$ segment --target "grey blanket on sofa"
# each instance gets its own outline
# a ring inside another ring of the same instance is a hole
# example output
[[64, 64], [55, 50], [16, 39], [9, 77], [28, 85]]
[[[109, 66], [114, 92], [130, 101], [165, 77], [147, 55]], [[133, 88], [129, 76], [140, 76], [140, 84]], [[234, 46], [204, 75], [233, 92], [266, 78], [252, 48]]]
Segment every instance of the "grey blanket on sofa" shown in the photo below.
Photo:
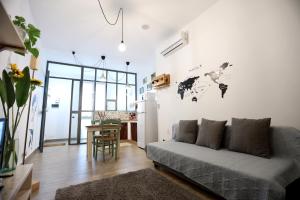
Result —
[[[228, 145], [226, 141], [223, 150], [215, 150], [191, 144], [172, 141], [168, 142], [164, 142], [152, 143], [147, 146], [147, 156], [151, 159], [184, 174], [186, 176], [229, 200], [253, 199], [266, 200], [281, 200], [285, 198], [285, 187], [299, 176], [300, 178], [300, 132], [292, 128], [276, 127], [272, 129], [272, 139], [273, 155], [271, 159], [262, 158], [246, 154], [229, 151], [225, 149]], [[227, 141], [230, 136], [230, 127], [226, 133]]]

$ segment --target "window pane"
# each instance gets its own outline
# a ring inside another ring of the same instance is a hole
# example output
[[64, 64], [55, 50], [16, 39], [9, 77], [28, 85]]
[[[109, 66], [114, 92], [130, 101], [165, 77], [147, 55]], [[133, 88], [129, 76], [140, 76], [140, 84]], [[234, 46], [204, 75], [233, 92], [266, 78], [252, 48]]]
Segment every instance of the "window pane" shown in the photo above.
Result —
[[107, 101], [107, 110], [109, 111], [116, 110], [116, 102], [114, 101]]
[[100, 111], [106, 110], [105, 109], [105, 83], [97, 83], [96, 86], [96, 91], [95, 106], [95, 110]]
[[136, 99], [135, 92], [135, 86], [129, 86], [131, 87], [127, 87], [127, 110], [130, 111], [134, 111], [135, 109], [135, 107], [133, 103], [134, 103]]
[[128, 84], [134, 84], [134, 86], [136, 81], [135, 80], [136, 77], [135, 74], [128, 74]]
[[[71, 130], [69, 131], [71, 131], [70, 140], [70, 144], [77, 144], [77, 140], [78, 126], [78, 113], [72, 113], [72, 116], [70, 120], [71, 120], [71, 128], [70, 126]], [[46, 129], [44, 130], [48, 130], [50, 129]]]
[[50, 63], [49, 66], [50, 76], [60, 77], [69, 78], [80, 79], [81, 77], [81, 67], [70, 66], [68, 65], [56, 64]]
[[112, 100], [116, 100], [116, 84], [112, 84], [108, 83], [107, 86], [107, 99]]
[[80, 142], [82, 143], [86, 142], [87, 138], [87, 130], [86, 126], [90, 125], [93, 117], [93, 112], [82, 112], [81, 115], [81, 135]]
[[118, 95], [117, 99], [118, 97], [117, 104], [117, 110], [122, 111], [126, 111], [126, 85], [118, 85]]
[[97, 81], [106, 81], [106, 71], [104, 70], [97, 70]]
[[118, 75], [118, 83], [122, 83], [126, 84], [126, 73], [123, 73], [119, 72]]
[[116, 82], [116, 79], [117, 73], [112, 71], [108, 71], [107, 74], [107, 81], [110, 82]]
[[94, 87], [94, 83], [89, 81], [84, 81], [83, 84], [82, 101], [82, 110], [93, 110]]
[[95, 77], [95, 69], [85, 68], [84, 69], [84, 80], [90, 80], [94, 81]]
[[72, 111], [78, 111], [79, 107], [79, 98], [80, 86], [80, 82], [78, 81], [74, 81], [73, 89], [72, 106]]

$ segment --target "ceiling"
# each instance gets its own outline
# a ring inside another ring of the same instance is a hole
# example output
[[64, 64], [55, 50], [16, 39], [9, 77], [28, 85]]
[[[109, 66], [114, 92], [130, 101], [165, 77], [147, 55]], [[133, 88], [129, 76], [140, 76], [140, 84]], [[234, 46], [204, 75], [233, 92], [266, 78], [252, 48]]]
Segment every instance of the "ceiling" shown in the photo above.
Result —
[[[217, 0], [122, 0], [101, 0], [105, 13], [109, 19], [114, 20], [120, 7], [124, 7], [124, 40], [127, 46], [127, 51], [124, 53], [120, 53], [117, 48], [121, 40], [121, 23], [116, 26], [111, 26], [106, 23], [100, 10], [97, 0], [29, 0], [35, 22], [42, 31], [42, 43], [45, 48], [67, 51], [75, 50], [80, 54], [88, 54], [99, 55], [104, 54], [115, 59], [122, 59], [127, 58], [133, 62], [145, 62], [153, 56], [155, 50], [162, 40], [175, 33], [181, 28], [201, 14]], [[141, 26], [146, 24], [151, 27], [147, 30], [143, 30]]]

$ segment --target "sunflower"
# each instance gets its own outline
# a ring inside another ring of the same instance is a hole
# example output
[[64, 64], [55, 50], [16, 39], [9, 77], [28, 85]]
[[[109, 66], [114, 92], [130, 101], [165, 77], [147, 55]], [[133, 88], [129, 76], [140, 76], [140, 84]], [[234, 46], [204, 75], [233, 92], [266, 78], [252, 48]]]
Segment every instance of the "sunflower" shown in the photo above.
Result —
[[10, 67], [12, 71], [16, 71], [19, 70], [17, 64], [10, 64]]
[[31, 84], [35, 86], [41, 86], [42, 85], [42, 81], [34, 78], [31, 79]]
[[24, 75], [20, 69], [18, 68], [17, 64], [10, 64], [11, 73], [12, 77], [16, 79], [23, 78], [24, 76]]

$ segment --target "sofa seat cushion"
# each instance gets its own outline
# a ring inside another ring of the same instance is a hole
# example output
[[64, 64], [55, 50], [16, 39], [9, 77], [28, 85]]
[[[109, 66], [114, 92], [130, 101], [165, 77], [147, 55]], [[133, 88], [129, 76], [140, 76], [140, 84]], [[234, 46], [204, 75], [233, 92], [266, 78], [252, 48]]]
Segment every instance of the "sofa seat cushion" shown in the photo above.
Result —
[[224, 150], [215, 150], [200, 146], [178, 142], [160, 142], [147, 144], [147, 156], [151, 159], [184, 174], [186, 176], [229, 200], [244, 199], [284, 199], [285, 195], [285, 187], [296, 178], [300, 176], [300, 170], [293, 161], [278, 157], [273, 157], [269, 159], [253, 156], [252, 155]]

